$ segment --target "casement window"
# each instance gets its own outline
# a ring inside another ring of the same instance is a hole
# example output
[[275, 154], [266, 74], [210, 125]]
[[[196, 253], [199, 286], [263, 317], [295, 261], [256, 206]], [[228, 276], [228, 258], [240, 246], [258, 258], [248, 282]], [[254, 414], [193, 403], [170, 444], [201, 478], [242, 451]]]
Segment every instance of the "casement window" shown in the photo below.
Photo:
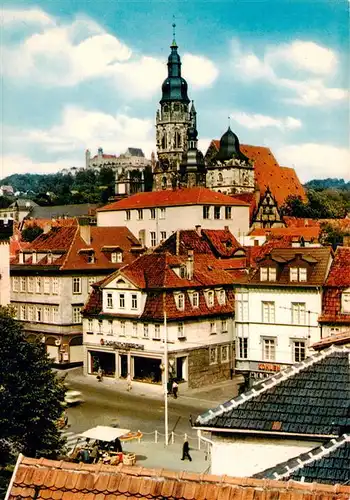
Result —
[[263, 359], [266, 361], [275, 361], [276, 353], [276, 344], [275, 339], [265, 339], [267, 338], [263, 339]]
[[59, 311], [57, 306], [54, 306], [52, 309], [52, 322], [54, 323], [58, 323], [59, 317], [58, 318], [58, 313]]
[[178, 339], [182, 339], [185, 338], [185, 334], [184, 323], [179, 323], [178, 326]]
[[72, 280], [72, 290], [73, 294], [80, 294], [81, 292], [81, 278], [79, 277], [73, 277]]
[[176, 294], [176, 300], [177, 308], [180, 310], [184, 310], [185, 308], [185, 297], [183, 293]]
[[19, 290], [19, 277], [13, 277], [12, 282], [12, 291], [14, 292], [18, 292]]
[[103, 324], [102, 320], [98, 320], [98, 334], [100, 334], [100, 336], [103, 332]]
[[160, 234], [161, 240], [164, 241], [166, 240], [166, 231], [161, 231]]
[[227, 363], [229, 360], [229, 346], [227, 345], [221, 347], [221, 363]]
[[159, 324], [155, 324], [154, 331], [154, 338], [156, 339], [160, 339], [160, 326]]
[[136, 322], [135, 321], [132, 325], [132, 336], [134, 337], [138, 337], [138, 323]]
[[276, 281], [276, 268], [272, 267], [261, 267], [260, 270], [260, 281]]
[[124, 307], [125, 309], [125, 295], [126, 294], [123, 293], [119, 294], [119, 308], [123, 309]]
[[151, 208], [150, 211], [150, 219], [156, 219], [156, 210], [155, 208]]
[[28, 319], [29, 321], [33, 321], [35, 320], [34, 313], [34, 306], [30, 305], [28, 307]]
[[22, 292], [26, 292], [26, 277], [21, 277], [20, 280], [20, 291]]
[[137, 296], [136, 294], [132, 294], [131, 299], [131, 307], [134, 311], [135, 310], [138, 308], [138, 303]]
[[144, 324], [143, 327], [143, 334], [144, 338], [149, 338], [149, 326], [148, 324]]
[[107, 335], [112, 336], [113, 334], [113, 320], [108, 320], [108, 331]]
[[239, 337], [238, 340], [238, 357], [241, 359], [247, 359], [248, 357], [248, 338], [244, 337]]
[[214, 219], [221, 219], [221, 207], [215, 206], [214, 209]]
[[59, 278], [57, 277], [53, 277], [52, 280], [52, 294], [57, 295], [59, 292]]
[[93, 333], [93, 321], [92, 319], [88, 319], [88, 324], [87, 329], [88, 329], [87, 333]]
[[73, 306], [72, 311], [72, 321], [74, 324], [78, 324], [81, 323], [81, 306]]
[[125, 213], [125, 220], [131, 220], [131, 212], [130, 210], [126, 210]]
[[34, 293], [34, 279], [33, 277], [29, 277], [28, 280], [28, 293]]
[[51, 308], [49, 306], [45, 306], [44, 309], [44, 322], [46, 323], [50, 323], [51, 321]]
[[216, 334], [216, 323], [215, 321], [211, 321], [209, 327], [210, 335], [212, 335]]
[[113, 294], [111, 293], [107, 293], [107, 308], [112, 309], [113, 307]]
[[238, 299], [236, 302], [236, 319], [239, 321], [248, 321], [249, 314], [249, 310], [248, 303], [249, 305], [248, 299], [248, 295], [247, 293], [244, 293], [240, 294]]
[[262, 304], [262, 322], [265, 323], [274, 323], [275, 321], [275, 302], [269, 301], [263, 301]]
[[160, 208], [159, 211], [159, 219], [165, 219], [166, 217], [166, 208]]
[[51, 280], [50, 277], [44, 277], [44, 294], [50, 294], [50, 287], [51, 289], [50, 284]]
[[210, 206], [203, 206], [203, 219], [210, 219]]
[[20, 306], [20, 319], [22, 320], [26, 320], [27, 318], [27, 316], [26, 305], [24, 304]]
[[213, 307], [214, 305], [214, 292], [212, 291], [208, 291], [207, 294], [207, 299], [208, 307]]
[[219, 290], [218, 295], [218, 301], [220, 305], [225, 305], [226, 299], [226, 297], [225, 290]]
[[41, 294], [42, 292], [42, 278], [40, 277], [36, 277], [36, 292], [37, 294]]
[[294, 341], [293, 344], [293, 361], [297, 363], [298, 362], [300, 362], [304, 360], [306, 356], [305, 347], [305, 342], [303, 341]]
[[221, 320], [221, 333], [226, 333], [228, 330], [228, 322], [225, 318], [225, 320]]
[[156, 233], [155, 231], [151, 231], [150, 234], [150, 246], [152, 247], [156, 246]]
[[36, 321], [38, 322], [42, 322], [43, 320], [43, 308], [41, 306], [37, 306], [36, 309]]
[[122, 252], [111, 252], [111, 262], [114, 263], [121, 263], [123, 261], [123, 257]]
[[225, 219], [231, 219], [232, 213], [232, 207], [225, 207]]
[[350, 290], [348, 289], [344, 291], [343, 291], [341, 295], [341, 312], [346, 314], [350, 314]]
[[91, 254], [90, 252], [87, 256], [87, 263], [95, 263], [95, 256], [93, 252]]
[[218, 358], [218, 354], [217, 347], [209, 347], [209, 363], [210, 365], [217, 364]]
[[126, 332], [126, 323], [123, 319], [121, 322], [120, 320], [120, 336], [125, 336]]
[[138, 220], [143, 220], [143, 211], [142, 209], [138, 209], [137, 212], [138, 216]]
[[192, 297], [192, 306], [195, 308], [199, 307], [199, 293], [197, 292], [193, 292]]
[[307, 269], [305, 268], [301, 268], [291, 267], [290, 270], [290, 281], [293, 282], [306, 282], [307, 280]]
[[299, 325], [305, 325], [306, 321], [306, 303], [297, 302], [291, 304], [292, 320], [292, 324]]

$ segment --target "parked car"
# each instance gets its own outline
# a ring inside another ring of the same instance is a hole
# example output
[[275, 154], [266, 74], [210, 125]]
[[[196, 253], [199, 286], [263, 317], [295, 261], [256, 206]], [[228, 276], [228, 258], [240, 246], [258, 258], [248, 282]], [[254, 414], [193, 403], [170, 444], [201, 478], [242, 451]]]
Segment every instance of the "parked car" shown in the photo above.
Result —
[[77, 405], [84, 402], [82, 395], [83, 394], [79, 391], [73, 390], [68, 390], [65, 395], [64, 402], [67, 406]]

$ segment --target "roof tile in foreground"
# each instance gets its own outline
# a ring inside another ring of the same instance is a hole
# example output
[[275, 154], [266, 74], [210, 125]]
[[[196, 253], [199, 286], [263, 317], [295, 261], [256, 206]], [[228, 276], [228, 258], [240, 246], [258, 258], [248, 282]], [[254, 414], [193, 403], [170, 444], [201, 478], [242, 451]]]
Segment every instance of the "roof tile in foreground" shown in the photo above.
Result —
[[60, 499], [79, 500], [87, 498], [90, 500], [128, 498], [137, 498], [142, 500], [163, 499], [180, 500], [191, 499], [214, 500], [222, 499], [235, 500], [261, 499], [266, 500], [348, 500], [350, 493], [350, 487], [338, 485], [306, 484], [298, 482], [282, 482], [249, 478], [236, 478], [232, 477], [169, 471], [162, 469], [147, 469], [136, 466], [131, 467], [123, 465], [115, 466], [75, 464], [44, 459], [31, 459], [20, 456], [13, 477], [7, 500], [38, 499]]
[[193, 426], [205, 429], [212, 429], [218, 432], [243, 433], [247, 431], [261, 434], [286, 435], [303, 437], [316, 436], [328, 438], [337, 437], [344, 426], [348, 424], [348, 418], [350, 395], [350, 380], [349, 357], [350, 349], [345, 346], [332, 346], [299, 363], [253, 386], [251, 390], [228, 402], [199, 416]]

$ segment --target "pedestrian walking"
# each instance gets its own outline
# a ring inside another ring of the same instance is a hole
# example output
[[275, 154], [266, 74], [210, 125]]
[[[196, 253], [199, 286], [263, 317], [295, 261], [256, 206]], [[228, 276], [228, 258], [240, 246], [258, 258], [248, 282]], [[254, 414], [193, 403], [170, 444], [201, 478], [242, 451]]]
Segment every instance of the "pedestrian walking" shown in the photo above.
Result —
[[187, 439], [185, 439], [183, 446], [182, 452], [182, 456], [181, 460], [183, 461], [186, 459], [188, 459], [191, 463], [192, 459], [190, 455], [189, 452], [190, 449], [189, 444]]
[[127, 391], [130, 392], [132, 388], [132, 382], [130, 372], [127, 376]]
[[103, 371], [101, 367], [99, 367], [97, 375], [97, 380], [100, 382], [102, 382], [103, 378]]
[[177, 399], [178, 395], [178, 385], [176, 381], [174, 379], [172, 386], [172, 390], [174, 398]]

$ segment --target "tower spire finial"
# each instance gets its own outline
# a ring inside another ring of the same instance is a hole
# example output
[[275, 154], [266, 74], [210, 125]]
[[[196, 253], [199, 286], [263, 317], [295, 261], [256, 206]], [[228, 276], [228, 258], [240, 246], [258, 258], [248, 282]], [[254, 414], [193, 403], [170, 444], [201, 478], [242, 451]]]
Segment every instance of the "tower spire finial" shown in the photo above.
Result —
[[173, 21], [172, 25], [173, 31], [173, 37], [172, 46], [177, 47], [176, 38], [175, 39], [176, 34], [176, 30], [175, 15], [173, 15]]
[[230, 120], [231, 118], [229, 114], [228, 119], [228, 127], [230, 130]]

